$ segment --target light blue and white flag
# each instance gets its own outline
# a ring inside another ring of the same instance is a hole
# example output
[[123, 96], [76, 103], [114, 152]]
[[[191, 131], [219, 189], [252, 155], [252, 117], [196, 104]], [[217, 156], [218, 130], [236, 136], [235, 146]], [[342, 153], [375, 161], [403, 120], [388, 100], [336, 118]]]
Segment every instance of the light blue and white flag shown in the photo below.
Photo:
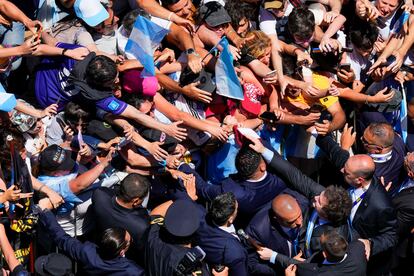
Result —
[[399, 131], [401, 134], [402, 138], [405, 144], [407, 142], [407, 138], [408, 134], [407, 129], [408, 111], [406, 93], [405, 89], [404, 84], [401, 84], [402, 102], [401, 100], [400, 110]]
[[405, 11], [404, 11], [403, 12], [401, 15], [394, 24], [392, 30], [391, 29], [392, 34], [398, 34], [400, 32], [404, 25], [408, 20], [410, 16], [410, 13]]
[[127, 43], [125, 48], [125, 52], [131, 54], [144, 66], [144, 70], [140, 75], [144, 77], [149, 76], [155, 76], [155, 72], [154, 59], [153, 55], [159, 44], [161, 42], [165, 35], [169, 33], [169, 30], [162, 27], [154, 23], [142, 16], [138, 16], [135, 22]]
[[227, 40], [224, 36], [218, 44], [223, 48], [218, 59], [215, 66], [215, 75], [217, 90], [217, 94], [226, 97], [239, 100], [244, 100], [244, 93], [234, 68], [233, 63], [233, 57], [229, 49], [229, 45]]
[[17, 103], [14, 94], [6, 93], [6, 92], [3, 86], [0, 83], [0, 111], [11, 112]]

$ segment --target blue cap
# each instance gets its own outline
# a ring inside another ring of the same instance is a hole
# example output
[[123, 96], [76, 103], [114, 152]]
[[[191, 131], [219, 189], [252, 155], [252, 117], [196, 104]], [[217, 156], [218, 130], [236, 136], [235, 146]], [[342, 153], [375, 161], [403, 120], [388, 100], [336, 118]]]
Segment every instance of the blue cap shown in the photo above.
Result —
[[91, 27], [95, 27], [96, 26], [104, 21], [109, 18], [109, 14], [106, 9], [100, 2], [99, 0], [76, 0], [74, 4], [74, 8], [76, 15]]
[[165, 216], [164, 221], [164, 225], [168, 232], [173, 235], [177, 237], [186, 237], [190, 236], [196, 232], [199, 227], [200, 223], [200, 214], [198, 209], [196, 205], [192, 202], [188, 200], [176, 200], [168, 209]]

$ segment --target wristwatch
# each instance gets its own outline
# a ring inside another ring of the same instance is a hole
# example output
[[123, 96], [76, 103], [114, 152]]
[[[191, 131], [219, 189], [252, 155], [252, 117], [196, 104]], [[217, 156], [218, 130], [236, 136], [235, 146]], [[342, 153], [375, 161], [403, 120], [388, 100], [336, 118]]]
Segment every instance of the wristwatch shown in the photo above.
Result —
[[186, 55], [196, 54], [195, 50], [193, 49], [195, 48], [191, 48], [187, 49], [184, 51]]

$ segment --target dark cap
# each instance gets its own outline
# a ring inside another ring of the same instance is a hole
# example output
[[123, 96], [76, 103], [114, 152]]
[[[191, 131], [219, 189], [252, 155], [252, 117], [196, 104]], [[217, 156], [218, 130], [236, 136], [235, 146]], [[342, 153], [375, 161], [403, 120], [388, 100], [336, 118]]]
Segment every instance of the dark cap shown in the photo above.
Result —
[[168, 209], [165, 216], [164, 221], [164, 225], [167, 231], [171, 234], [177, 237], [186, 237], [190, 236], [196, 232], [199, 227], [200, 223], [200, 215], [196, 205], [192, 202], [187, 200], [176, 200]]
[[72, 151], [65, 149], [57, 145], [51, 145], [41, 152], [39, 157], [41, 170], [54, 171], [63, 170], [68, 171], [72, 171], [76, 163], [76, 162], [72, 157]]
[[56, 253], [51, 253], [51, 254], [43, 256], [38, 257], [35, 262], [35, 269], [37, 274], [44, 276], [52, 276], [50, 275], [57, 276], [70, 275], [72, 268], [72, 263], [70, 259], [64, 255]]
[[203, 69], [198, 73], [194, 73], [188, 68], [190, 67], [186, 67], [181, 73], [179, 83], [180, 81], [180, 86], [185, 86], [191, 83], [200, 82], [197, 86], [197, 88], [201, 89], [201, 90], [209, 92], [211, 94], [215, 91], [216, 87], [212, 79], [212, 73], [208, 72]]
[[209, 26], [214, 27], [227, 23], [231, 23], [231, 18], [225, 9], [222, 5], [215, 1], [211, 1], [213, 2], [209, 2], [204, 5], [200, 7], [200, 13], [201, 17]]
[[150, 142], [162, 142], [163, 144], [159, 146], [168, 152], [168, 153], [172, 153], [175, 149], [178, 143], [178, 141], [172, 137], [167, 135], [163, 132], [159, 130], [153, 129], [148, 128], [140, 132], [141, 136]]

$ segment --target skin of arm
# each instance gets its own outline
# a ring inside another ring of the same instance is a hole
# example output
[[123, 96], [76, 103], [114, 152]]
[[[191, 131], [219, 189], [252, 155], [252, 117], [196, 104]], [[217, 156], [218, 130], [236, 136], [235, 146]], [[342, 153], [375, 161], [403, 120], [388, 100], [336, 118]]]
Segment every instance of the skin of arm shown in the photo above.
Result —
[[136, 0], [138, 6], [145, 10], [148, 13], [154, 16], [165, 19], [168, 19], [168, 17], [171, 12], [160, 5], [159, 4], [157, 1], [153, 0]]
[[[125, 146], [120, 152], [123, 158], [130, 166], [135, 167], [143, 167], [147, 168], [152, 166], [153, 165], [149, 159], [149, 158], [137, 153], [134, 149], [134, 147], [129, 146]], [[153, 157], [152, 160], [154, 160]]]
[[341, 0], [319, 0], [315, 1], [318, 2], [322, 4], [327, 5], [330, 7], [332, 12], [340, 13], [342, 8], [342, 4]]
[[156, 207], [151, 211], [150, 215], [153, 216], [157, 215], [162, 216], [164, 217], [168, 209], [171, 205], [174, 202], [171, 200], [166, 202], [165, 202], [160, 205]]
[[164, 114], [167, 118], [173, 121], [178, 121], [182, 120], [183, 124], [198, 130], [204, 131], [208, 131], [211, 125], [207, 123], [203, 120], [198, 119], [185, 112], [179, 110], [173, 105], [166, 100], [161, 94], [157, 93], [154, 97], [155, 108], [160, 112]]
[[323, 36], [323, 38], [330, 38], [338, 32], [343, 25], [345, 23], [346, 19], [343, 15], [339, 15], [332, 21], [334, 22], [330, 23], [328, 28], [325, 32]]
[[12, 3], [8, 1], [2, 0], [0, 2], [0, 14], [5, 15], [10, 19], [14, 21], [18, 21], [26, 25], [27, 23], [32, 21], [18, 8]]
[[89, 186], [95, 181], [108, 165], [110, 161], [103, 161], [95, 166], [95, 167], [85, 172], [69, 182], [69, 185], [71, 190], [74, 194], [78, 193]]
[[181, 50], [183, 51], [191, 48], [195, 50], [195, 46], [194, 43], [190, 34], [181, 27], [174, 23], [171, 24], [170, 32], [167, 36], [167, 41], [173, 44]]
[[161, 131], [166, 132], [168, 126], [159, 122], [153, 118], [139, 111], [135, 108], [129, 105], [127, 107], [120, 115], [127, 118], [132, 119], [145, 126], [151, 128], [157, 129]]
[[346, 121], [345, 114], [338, 100], [337, 102], [332, 105], [327, 109], [330, 114], [331, 112], [332, 118], [332, 120], [330, 124], [329, 131], [330, 132], [334, 131], [335, 130], [342, 129]]
[[4, 226], [3, 224], [0, 224], [0, 245], [2, 253], [10, 269], [10, 271], [13, 271], [20, 263], [15, 256], [14, 250], [13, 249], [7, 237]]
[[279, 52], [280, 44], [279, 46], [280, 42], [278, 40], [277, 35], [269, 35], [269, 37], [271, 41], [271, 49], [272, 47], [271, 54], [271, 58], [274, 69], [277, 70], [277, 75], [279, 80], [284, 78], [283, 73], [282, 60]]

